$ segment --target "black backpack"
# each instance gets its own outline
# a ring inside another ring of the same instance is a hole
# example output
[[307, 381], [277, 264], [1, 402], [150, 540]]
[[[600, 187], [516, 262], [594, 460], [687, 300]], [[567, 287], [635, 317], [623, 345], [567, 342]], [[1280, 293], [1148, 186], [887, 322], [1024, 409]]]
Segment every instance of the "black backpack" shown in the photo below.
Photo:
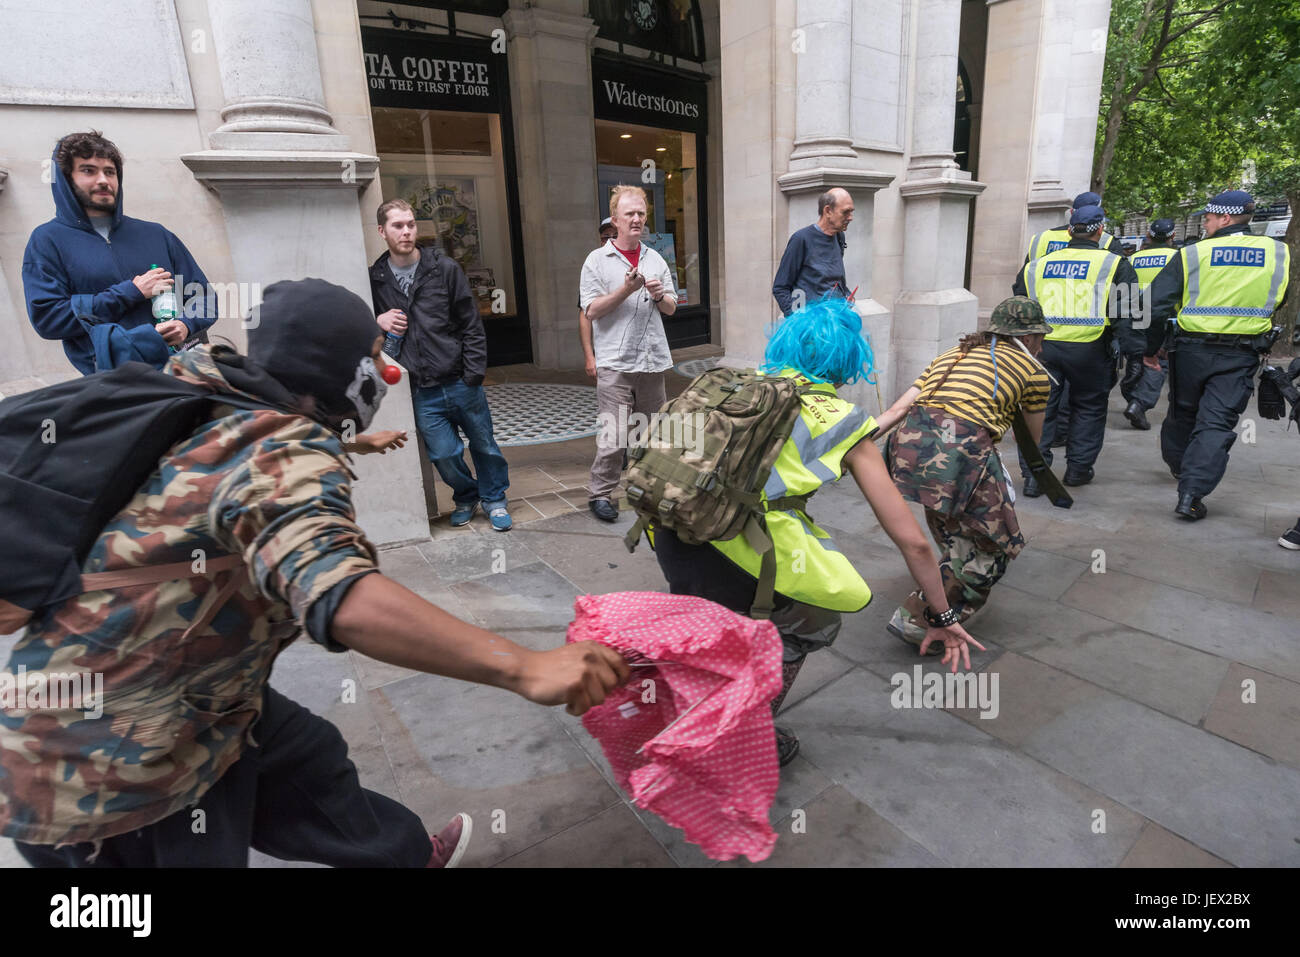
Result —
[[[278, 408], [240, 395], [216, 393], [182, 381], [137, 362], [0, 401], [0, 635], [24, 626], [35, 611], [89, 590], [82, 582], [81, 567], [104, 526], [130, 501], [174, 444], [194, 432], [218, 404], [243, 409]], [[140, 579], [161, 581], [189, 576], [184, 570]], [[209, 572], [239, 563], [237, 558], [208, 564]]]

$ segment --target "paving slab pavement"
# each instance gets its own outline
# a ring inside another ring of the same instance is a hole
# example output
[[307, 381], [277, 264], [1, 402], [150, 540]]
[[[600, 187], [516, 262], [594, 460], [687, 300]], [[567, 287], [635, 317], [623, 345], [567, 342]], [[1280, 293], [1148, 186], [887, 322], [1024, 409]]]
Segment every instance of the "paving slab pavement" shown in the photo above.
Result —
[[[913, 587], [902, 561], [851, 481], [823, 489], [809, 507], [872, 584], [874, 602], [847, 619], [835, 647], [811, 656], [785, 705], [782, 721], [801, 735], [802, 753], [783, 774], [771, 817], [779, 841], [764, 866], [1296, 866], [1300, 858], [1300, 554], [1279, 549], [1274, 540], [1300, 515], [1300, 440], [1274, 423], [1256, 422], [1255, 443], [1238, 442], [1206, 521], [1189, 524], [1174, 519], [1175, 485], [1158, 457], [1157, 438], [1164, 403], [1153, 412], [1151, 433], [1129, 429], [1116, 393], [1095, 482], [1073, 491], [1077, 504], [1066, 512], [1038, 498], [1016, 505], [1029, 544], [969, 630], [989, 647], [972, 661], [985, 680], [998, 679], [998, 717], [982, 718], [978, 709], [897, 708], [890, 696], [896, 676], [942, 669], [883, 630], [894, 606]], [[497, 689], [470, 686], [298, 642], [277, 661], [273, 685], [340, 726], [365, 785], [404, 801], [434, 830], [460, 809], [474, 814], [476, 832], [465, 866], [716, 866], [674, 829], [629, 803], [579, 719], [533, 706]], [[382, 570], [453, 613], [537, 649], [560, 645], [577, 595], [665, 587], [646, 544], [630, 555], [621, 542], [632, 516], [606, 526], [582, 508], [585, 445], [570, 442], [571, 458], [538, 458], [534, 495], [557, 496], [576, 506], [496, 534], [481, 520], [459, 530], [436, 521], [428, 541], [381, 552]], [[0, 841], [0, 865], [22, 865], [10, 842]], [[287, 866], [253, 853], [255, 866]], [[1004, 442], [1004, 458], [1015, 473], [1013, 448]]]

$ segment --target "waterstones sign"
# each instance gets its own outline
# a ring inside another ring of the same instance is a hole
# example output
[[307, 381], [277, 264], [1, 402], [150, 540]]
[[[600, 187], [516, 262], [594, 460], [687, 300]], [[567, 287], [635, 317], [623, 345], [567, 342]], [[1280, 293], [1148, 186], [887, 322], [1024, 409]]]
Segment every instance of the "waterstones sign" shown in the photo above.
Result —
[[383, 31], [363, 30], [363, 58], [372, 106], [434, 110], [501, 112], [500, 100], [506, 88], [504, 54], [492, 54], [490, 42], [458, 38], [454, 41], [443, 38], [389, 34]]
[[707, 90], [705, 83], [658, 71], [637, 67], [602, 57], [593, 57], [592, 64], [594, 110], [596, 118], [701, 133], [707, 132], [706, 104]]

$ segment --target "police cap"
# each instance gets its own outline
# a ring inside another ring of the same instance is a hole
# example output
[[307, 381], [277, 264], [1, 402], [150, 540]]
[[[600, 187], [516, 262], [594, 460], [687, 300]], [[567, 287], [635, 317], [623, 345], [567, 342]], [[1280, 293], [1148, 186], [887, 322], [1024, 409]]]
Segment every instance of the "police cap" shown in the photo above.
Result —
[[1192, 215], [1200, 215], [1206, 213], [1214, 213], [1232, 215], [1237, 215], [1254, 212], [1255, 208], [1254, 200], [1248, 192], [1241, 190], [1228, 190], [1218, 194], [1211, 199], [1203, 209], [1195, 211]]
[[1078, 234], [1090, 232], [1104, 222], [1105, 214], [1099, 205], [1087, 205], [1075, 209], [1071, 216], [1070, 221], [1071, 232]]

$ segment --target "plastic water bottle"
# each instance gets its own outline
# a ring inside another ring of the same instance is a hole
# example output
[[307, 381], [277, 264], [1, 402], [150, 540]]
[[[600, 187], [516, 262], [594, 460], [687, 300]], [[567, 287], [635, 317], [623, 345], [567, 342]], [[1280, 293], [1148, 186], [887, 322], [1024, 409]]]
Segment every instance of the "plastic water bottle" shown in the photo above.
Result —
[[[151, 298], [152, 312], [155, 326], [162, 322], [177, 319], [179, 313], [174, 289], [168, 289], [157, 293]], [[160, 268], [154, 263], [150, 268], [155, 269]]]
[[394, 359], [398, 358], [405, 336], [404, 334], [395, 334], [390, 332], [386, 332], [382, 350], [384, 354]]

